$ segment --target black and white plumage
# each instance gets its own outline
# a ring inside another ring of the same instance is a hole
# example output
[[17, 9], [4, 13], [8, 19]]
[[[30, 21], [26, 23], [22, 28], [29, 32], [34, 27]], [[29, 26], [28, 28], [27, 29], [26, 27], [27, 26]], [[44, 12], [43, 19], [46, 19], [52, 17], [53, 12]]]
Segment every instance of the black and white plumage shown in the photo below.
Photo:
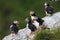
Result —
[[31, 17], [31, 19], [36, 21], [40, 24], [38, 25], [42, 25], [44, 21], [45, 20], [43, 20], [39, 17], [38, 17], [34, 14], [32, 14]]
[[45, 20], [40, 19], [42, 18], [37, 17], [36, 21], [40, 24], [38, 25], [42, 25], [44, 21]]
[[53, 12], [53, 8], [51, 6], [47, 6], [45, 9], [45, 10], [48, 14], [52, 14]]
[[32, 24], [30, 19], [28, 18], [26, 19], [27, 23], [27, 27], [33, 32], [36, 30], [37, 30], [35, 25]]
[[36, 29], [35, 25], [31, 24], [33, 23], [28, 23], [28, 27], [33, 33]]
[[13, 23], [10, 27], [10, 31], [13, 33], [17, 34], [19, 29], [15, 23]]
[[46, 2], [44, 5], [45, 5], [45, 11], [47, 16], [52, 16], [53, 12], [53, 10], [54, 10], [52, 6], [48, 5], [50, 4]]

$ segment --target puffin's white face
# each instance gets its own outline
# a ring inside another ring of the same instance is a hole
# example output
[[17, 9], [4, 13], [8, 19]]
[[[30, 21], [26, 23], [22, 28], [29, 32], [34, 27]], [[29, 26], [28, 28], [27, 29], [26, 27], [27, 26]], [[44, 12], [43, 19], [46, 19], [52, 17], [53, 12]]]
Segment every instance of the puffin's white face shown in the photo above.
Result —
[[18, 26], [19, 22], [20, 21], [14, 21], [13, 23], [17, 24]]
[[30, 11], [30, 17], [33, 13], [34, 15], [34, 11]]
[[45, 3], [44, 6], [47, 6], [47, 3]]
[[28, 18], [26, 18], [25, 21], [28, 22], [29, 22]]

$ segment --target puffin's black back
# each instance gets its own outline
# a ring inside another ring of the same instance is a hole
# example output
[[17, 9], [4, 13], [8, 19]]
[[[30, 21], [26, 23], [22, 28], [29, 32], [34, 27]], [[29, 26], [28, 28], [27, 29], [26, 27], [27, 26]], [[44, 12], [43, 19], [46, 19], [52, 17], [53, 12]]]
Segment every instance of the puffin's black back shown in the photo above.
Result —
[[28, 23], [28, 28], [32, 31], [34, 32], [36, 29], [35, 25], [32, 24], [30, 19]]
[[35, 25], [34, 25], [31, 23], [29, 23], [28, 26], [29, 29], [34, 32], [36, 29]]
[[36, 21], [40, 24], [38, 25], [42, 25], [44, 21], [43, 19], [42, 21], [42, 19], [38, 17], [38, 19]]
[[46, 8], [44, 9], [46, 10], [48, 14], [52, 14], [53, 12], [53, 8], [50, 6], [49, 6]]
[[40, 24], [38, 25], [42, 25], [44, 21], [45, 20], [43, 20], [39, 17], [35, 15], [35, 13], [31, 16], [37, 17], [36, 21]]

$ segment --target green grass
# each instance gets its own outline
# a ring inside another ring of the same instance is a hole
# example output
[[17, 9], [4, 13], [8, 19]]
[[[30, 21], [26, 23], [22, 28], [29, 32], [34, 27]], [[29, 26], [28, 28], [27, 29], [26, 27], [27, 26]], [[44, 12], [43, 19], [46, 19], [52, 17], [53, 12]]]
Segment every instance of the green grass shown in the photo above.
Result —
[[[41, 18], [45, 16], [44, 7], [44, 2], [45, 2], [48, 0], [0, 0], [0, 40], [2, 40], [2, 39], [4, 36], [9, 34], [10, 33], [9, 28], [9, 27], [14, 20], [19, 20], [20, 23], [19, 26], [20, 29], [25, 27], [26, 24], [24, 20], [26, 17], [29, 17], [29, 12], [30, 10], [34, 10], [35, 11], [37, 16], [41, 17]], [[60, 11], [60, 2], [56, 2], [48, 1], [49, 3], [51, 5], [54, 7], [54, 12], [56, 12]]]
[[60, 40], [60, 28], [57, 28], [57, 29], [49, 31], [50, 30], [43, 30], [36, 33], [34, 38], [32, 39], [35, 40]]

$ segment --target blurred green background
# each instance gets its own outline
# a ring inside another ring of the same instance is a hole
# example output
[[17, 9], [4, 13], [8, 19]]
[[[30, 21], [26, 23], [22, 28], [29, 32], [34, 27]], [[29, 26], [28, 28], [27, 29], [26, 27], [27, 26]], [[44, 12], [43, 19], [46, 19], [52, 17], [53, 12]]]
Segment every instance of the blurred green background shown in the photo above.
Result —
[[9, 34], [10, 34], [10, 32], [9, 28], [11, 24], [14, 20], [18, 20], [20, 22], [19, 27], [20, 29], [25, 27], [26, 23], [25, 23], [24, 19], [29, 16], [29, 12], [30, 10], [34, 10], [38, 16], [42, 18], [43, 17], [45, 16], [44, 8], [44, 4], [46, 1], [50, 3], [49, 4], [53, 6], [54, 8], [54, 12], [56, 12], [60, 11], [60, 2], [55, 2], [48, 0], [0, 0], [0, 40], [2, 40], [3, 37]]

